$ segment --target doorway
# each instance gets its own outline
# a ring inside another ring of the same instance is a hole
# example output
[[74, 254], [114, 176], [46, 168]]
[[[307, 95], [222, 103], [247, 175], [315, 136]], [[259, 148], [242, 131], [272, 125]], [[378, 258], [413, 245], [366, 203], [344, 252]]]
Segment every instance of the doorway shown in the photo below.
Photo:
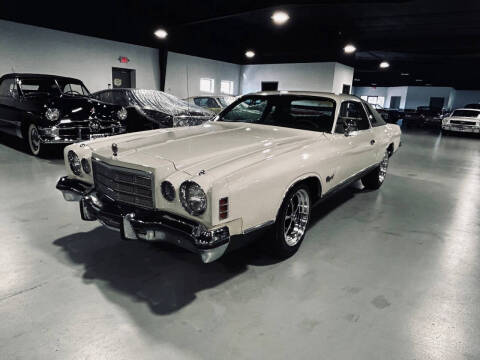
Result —
[[393, 109], [399, 109], [400, 107], [401, 96], [392, 96], [390, 100], [390, 105], [389, 107]]
[[271, 81], [262, 81], [261, 84], [261, 91], [277, 91], [278, 89], [278, 80], [277, 82]]
[[430, 109], [442, 109], [444, 105], [444, 98], [442, 97], [430, 97]]
[[343, 84], [342, 93], [343, 94], [350, 94], [351, 86], [346, 84]]
[[112, 68], [112, 87], [115, 88], [135, 88], [136, 84], [135, 83], [135, 70], [130, 69], [116, 68]]

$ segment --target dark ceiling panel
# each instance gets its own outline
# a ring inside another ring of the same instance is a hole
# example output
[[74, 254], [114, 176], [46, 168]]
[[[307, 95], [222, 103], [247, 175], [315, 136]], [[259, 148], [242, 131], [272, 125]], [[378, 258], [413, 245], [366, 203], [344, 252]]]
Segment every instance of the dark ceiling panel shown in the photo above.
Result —
[[[480, 1], [421, 0], [407, 1], [307, 1], [283, 3], [276, 1], [213, 0], [193, 1], [114, 0], [98, 1], [85, 0], [78, 2], [56, 1], [41, 2], [37, 1], [16, 2], [12, 1], [0, 3], [0, 18], [59, 30], [152, 47], [167, 46], [169, 50], [242, 64], [326, 61], [338, 61], [356, 67], [355, 84], [368, 85], [372, 83], [387, 85], [419, 84], [415, 79], [421, 79], [426, 83], [464, 88], [478, 88], [477, 69], [480, 57]], [[283, 9], [289, 12], [291, 19], [285, 26], [279, 27], [272, 24], [270, 17], [274, 9]], [[157, 27], [165, 27], [169, 33], [167, 41], [157, 40], [152, 34]], [[349, 40], [357, 46], [358, 52], [350, 57], [343, 54], [342, 49]], [[245, 59], [245, 49], [254, 49], [257, 55], [253, 60]], [[392, 66], [386, 70], [379, 70], [378, 63], [386, 59]], [[408, 72], [411, 77], [399, 76], [401, 72]]]

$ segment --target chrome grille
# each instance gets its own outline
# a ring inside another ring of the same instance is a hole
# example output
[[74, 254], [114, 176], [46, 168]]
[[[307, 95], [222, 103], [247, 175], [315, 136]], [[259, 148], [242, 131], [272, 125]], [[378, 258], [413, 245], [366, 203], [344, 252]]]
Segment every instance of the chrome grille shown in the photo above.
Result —
[[92, 159], [93, 174], [96, 191], [101, 195], [105, 196], [116, 202], [123, 203], [144, 208], [154, 209], [154, 189], [153, 174], [149, 172], [110, 165], [96, 159]]

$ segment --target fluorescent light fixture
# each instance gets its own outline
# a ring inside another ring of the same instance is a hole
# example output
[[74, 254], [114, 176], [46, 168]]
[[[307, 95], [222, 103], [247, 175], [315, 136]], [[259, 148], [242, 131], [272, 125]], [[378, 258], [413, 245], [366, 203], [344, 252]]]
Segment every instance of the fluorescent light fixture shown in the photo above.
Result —
[[418, 82], [422, 82], [424, 80], [420, 79], [417, 79], [414, 81]]
[[277, 25], [282, 25], [284, 24], [288, 21], [290, 17], [289, 17], [288, 13], [287, 13], [283, 11], [275, 11], [271, 17], [272, 21]]
[[358, 78], [354, 78], [354, 81], [360, 81], [360, 79]]
[[408, 76], [411, 74], [407, 73], [401, 73], [401, 76]]
[[386, 61], [382, 61], [379, 65], [380, 68], [387, 68], [391, 65]]
[[249, 50], [245, 52], [245, 56], [248, 58], [253, 58], [255, 56], [255, 52], [251, 50]]
[[354, 53], [356, 51], [356, 47], [352, 44], [347, 44], [344, 48], [344, 52], [348, 54]]
[[370, 84], [373, 86], [374, 86], [378, 85], [375, 83]]
[[161, 39], [165, 39], [168, 35], [167, 31], [163, 29], [159, 29], [154, 32], [154, 34], [155, 36]]
[[431, 86], [431, 84], [429, 83], [427, 83], [426, 86]]

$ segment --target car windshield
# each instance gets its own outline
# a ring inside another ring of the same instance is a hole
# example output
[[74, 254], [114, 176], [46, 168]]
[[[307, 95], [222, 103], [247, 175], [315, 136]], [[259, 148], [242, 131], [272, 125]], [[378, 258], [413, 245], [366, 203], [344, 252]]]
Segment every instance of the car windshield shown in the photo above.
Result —
[[467, 117], [476, 118], [478, 117], [480, 113], [479, 111], [469, 110], [455, 110], [452, 115], [454, 117]]
[[23, 78], [19, 80], [19, 85], [24, 96], [32, 96], [42, 94], [47, 94], [57, 96], [61, 94], [79, 96], [88, 96], [90, 93], [80, 80], [68, 79], [59, 78], [57, 79], [53, 78]]
[[218, 121], [233, 122], [244, 122], [308, 130], [324, 132], [331, 132], [333, 127], [335, 108], [335, 100], [328, 98], [308, 96], [309, 97], [297, 96], [276, 95], [272, 96], [253, 96], [245, 97], [234, 103], [220, 114]]

